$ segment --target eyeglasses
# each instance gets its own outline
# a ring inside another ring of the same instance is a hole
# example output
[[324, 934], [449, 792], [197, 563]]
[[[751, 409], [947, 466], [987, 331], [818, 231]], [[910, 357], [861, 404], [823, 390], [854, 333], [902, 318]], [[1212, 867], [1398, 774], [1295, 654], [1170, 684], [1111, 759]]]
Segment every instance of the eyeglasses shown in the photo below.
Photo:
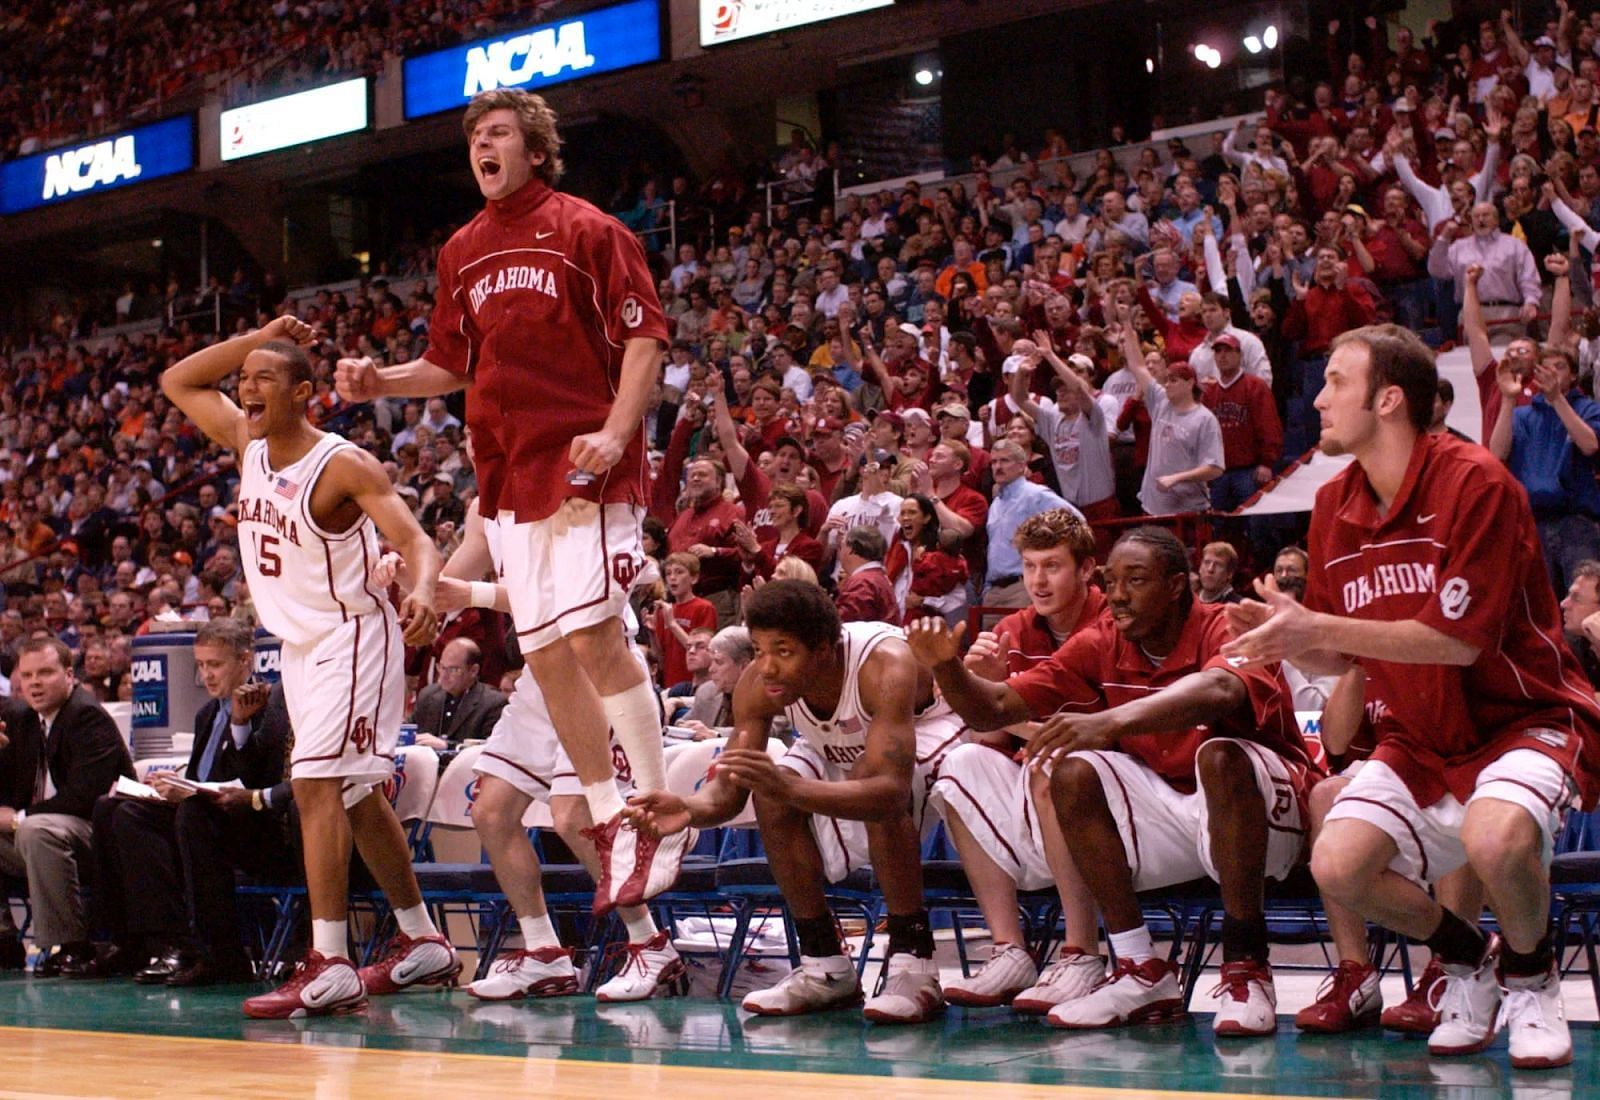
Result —
[[437, 667], [440, 672], [459, 672], [468, 670], [476, 666], [473, 665], [446, 665], [441, 663]]

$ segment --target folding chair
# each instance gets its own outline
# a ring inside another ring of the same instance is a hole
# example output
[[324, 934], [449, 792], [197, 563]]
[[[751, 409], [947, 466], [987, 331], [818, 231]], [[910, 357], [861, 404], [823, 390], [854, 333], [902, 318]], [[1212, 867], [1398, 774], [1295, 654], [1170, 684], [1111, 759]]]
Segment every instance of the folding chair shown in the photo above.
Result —
[[1584, 957], [1596, 1000], [1600, 1002], [1600, 897], [1600, 811], [1589, 813], [1571, 813], [1558, 843], [1551, 869], [1552, 913], [1556, 931], [1557, 960], [1566, 959], [1571, 938], [1575, 934], [1578, 942], [1572, 956], [1561, 968], [1564, 975], [1574, 970], [1580, 949]]

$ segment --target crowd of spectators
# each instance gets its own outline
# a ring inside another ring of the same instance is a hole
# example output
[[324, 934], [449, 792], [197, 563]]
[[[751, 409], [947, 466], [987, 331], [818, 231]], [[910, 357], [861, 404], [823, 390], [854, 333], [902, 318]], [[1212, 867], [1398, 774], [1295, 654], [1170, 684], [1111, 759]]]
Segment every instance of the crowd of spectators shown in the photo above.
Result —
[[[978, 166], [972, 182], [834, 196], [824, 189], [826, 157], [798, 134], [770, 163], [789, 182], [773, 210], [733, 172], [701, 182], [650, 179], [615, 201], [646, 239], [674, 336], [646, 420], [655, 478], [646, 542], [659, 564], [659, 584], [640, 586], [635, 608], [665, 688], [686, 696], [711, 681], [715, 633], [737, 623], [741, 592], [776, 576], [819, 577], [848, 617], [894, 621], [1027, 604], [1013, 532], [1034, 513], [1066, 506], [1094, 521], [1104, 541], [1137, 516], [1168, 516], [1194, 546], [1213, 541], [1196, 584], [1212, 595], [1270, 568], [1297, 528], [1212, 514], [1232, 512], [1316, 442], [1315, 397], [1330, 341], [1353, 326], [1393, 319], [1438, 344], [1472, 342], [1489, 441], [1501, 406], [1518, 408], [1497, 446], [1533, 494], [1559, 590], [1582, 580], [1576, 563], [1600, 555], [1592, 488], [1600, 407], [1587, 400], [1600, 332], [1589, 279], [1571, 277], [1600, 236], [1599, 11], [1581, 19], [1563, 4], [1550, 24], [1433, 24], [1425, 41], [1376, 20], [1329, 28], [1330, 41], [1355, 43], [1326, 80], [1269, 91], [1261, 119], [1188, 146], [1177, 140], [1124, 160], [1102, 149], [1087, 172], [1073, 173], [1059, 138]], [[106, 699], [127, 694], [128, 638], [156, 621], [233, 614], [246, 603], [234, 539], [234, 466], [166, 404], [154, 379], [207, 338], [182, 325], [89, 351], [70, 338], [10, 357], [0, 369], [0, 648], [44, 629], [70, 644], [84, 677]], [[240, 273], [236, 327], [289, 308], [322, 330], [312, 415], [374, 452], [447, 554], [475, 491], [460, 409], [444, 399], [343, 408], [330, 383], [335, 359], [348, 354], [401, 363], [424, 349], [432, 302], [426, 278], [403, 297], [378, 277], [349, 292], [292, 296]], [[410, 662], [421, 687], [465, 663], [451, 641], [470, 640], [482, 682], [508, 688], [504, 621], [476, 609], [452, 620], [436, 647]], [[684, 231], [670, 256], [647, 222], [664, 194], [718, 215]], [[1487, 334], [1537, 332], [1554, 310], [1548, 350], [1521, 339], [1497, 359]], [[430, 245], [397, 275], [426, 275]], [[1436, 430], [1455, 396], [1442, 385]]]
[[385, 56], [410, 54], [488, 35], [512, 21], [522, 24], [549, 16], [562, 0], [511, 3], [506, 0], [427, 0], [421, 3], [369, 0], [354, 3], [308, 0], [138, 0], [125, 4], [83, 0], [60, 3], [26, 0], [0, 13], [0, 161], [158, 117], [165, 104], [218, 78], [231, 101], [242, 101], [266, 90], [313, 86], [338, 76], [377, 75]]

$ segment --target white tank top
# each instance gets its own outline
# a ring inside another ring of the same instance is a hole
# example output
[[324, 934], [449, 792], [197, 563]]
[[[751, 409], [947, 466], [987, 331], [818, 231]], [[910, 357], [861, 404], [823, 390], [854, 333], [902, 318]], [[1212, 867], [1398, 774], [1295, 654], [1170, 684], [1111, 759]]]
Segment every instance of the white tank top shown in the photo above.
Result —
[[[839, 700], [833, 714], [826, 718], [818, 717], [802, 699], [786, 708], [786, 713], [798, 735], [821, 753], [828, 762], [848, 771], [865, 752], [867, 730], [872, 718], [862, 702], [859, 691], [860, 678], [866, 660], [886, 640], [906, 637], [901, 629], [882, 622], [854, 622], [843, 624], [841, 642], [844, 648], [844, 677]], [[915, 717], [919, 731], [930, 719], [941, 718], [951, 713], [941, 697]]]
[[252, 440], [244, 451], [239, 499], [239, 546], [252, 601], [262, 625], [286, 642], [298, 645], [311, 644], [352, 618], [382, 609], [382, 595], [368, 583], [368, 573], [378, 557], [378, 536], [371, 518], [363, 514], [355, 526], [340, 535], [325, 531], [311, 518], [310, 501], [317, 481], [328, 462], [338, 451], [355, 446], [332, 433], [326, 434], [300, 459], [279, 471], [270, 468], [265, 440]]

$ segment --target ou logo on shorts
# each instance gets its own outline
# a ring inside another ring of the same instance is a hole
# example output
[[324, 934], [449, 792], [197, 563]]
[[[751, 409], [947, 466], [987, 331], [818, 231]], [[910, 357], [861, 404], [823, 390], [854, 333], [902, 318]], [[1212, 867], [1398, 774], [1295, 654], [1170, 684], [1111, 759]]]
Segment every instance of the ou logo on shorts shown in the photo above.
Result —
[[637, 556], [629, 553], [619, 553], [612, 556], [611, 569], [612, 576], [618, 586], [626, 590], [630, 589], [642, 569], [642, 565]]
[[1456, 577], [1448, 581], [1441, 590], [1439, 596], [1442, 614], [1449, 620], [1460, 620], [1465, 614], [1472, 599], [1468, 583], [1464, 578]]
[[351, 736], [355, 748], [358, 753], [364, 753], [373, 747], [374, 740], [374, 733], [371, 722], [367, 717], [363, 716], [356, 720]]
[[624, 326], [631, 329], [639, 326], [643, 319], [643, 305], [636, 296], [630, 295], [623, 301], [620, 311], [620, 316]]

